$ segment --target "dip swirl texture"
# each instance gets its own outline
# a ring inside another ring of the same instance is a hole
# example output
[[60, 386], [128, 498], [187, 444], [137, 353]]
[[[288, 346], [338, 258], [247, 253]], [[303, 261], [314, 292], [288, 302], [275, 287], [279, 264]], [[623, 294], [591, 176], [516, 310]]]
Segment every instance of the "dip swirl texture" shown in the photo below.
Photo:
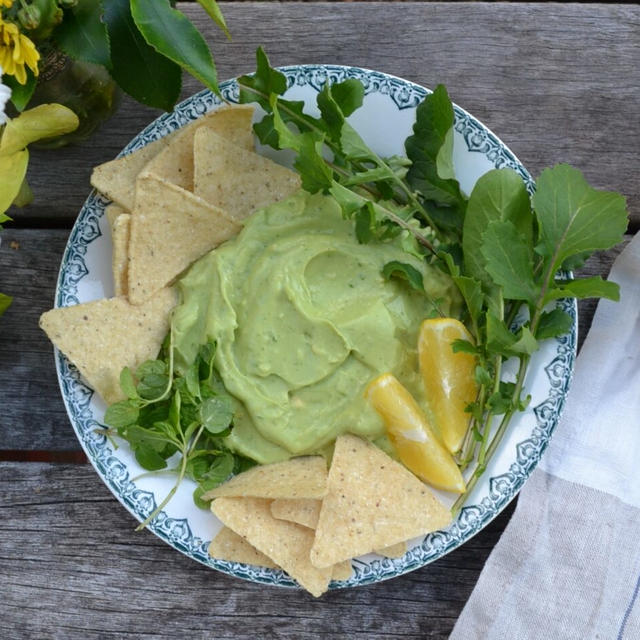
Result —
[[417, 334], [420, 322], [434, 311], [429, 299], [399, 280], [384, 280], [381, 268], [392, 259], [410, 263], [424, 274], [425, 289], [447, 315], [458, 302], [450, 278], [406, 253], [397, 241], [359, 245], [351, 221], [343, 219], [339, 205], [330, 197], [302, 192], [253, 214], [239, 235], [197, 261], [179, 283], [183, 302], [174, 312], [173, 325], [176, 366], [182, 372], [194, 361], [200, 345], [212, 338], [218, 343], [215, 364], [228, 391], [238, 400], [232, 433], [225, 442], [232, 449], [263, 464], [307, 453], [320, 452], [340, 434], [348, 432], [374, 440], [384, 438], [383, 422], [363, 398], [363, 390], [373, 377], [390, 370], [419, 398], [424, 396], [417, 372]]

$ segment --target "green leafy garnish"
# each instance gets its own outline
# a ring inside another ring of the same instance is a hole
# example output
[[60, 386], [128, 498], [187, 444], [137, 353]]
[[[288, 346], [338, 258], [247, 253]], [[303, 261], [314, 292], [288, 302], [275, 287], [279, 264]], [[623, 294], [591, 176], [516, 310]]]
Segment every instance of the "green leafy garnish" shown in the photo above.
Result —
[[[406, 252], [450, 274], [465, 303], [463, 317], [476, 343], [458, 340], [453, 349], [475, 354], [478, 363], [474, 374], [480, 389], [476, 401], [469, 406], [469, 428], [457, 461], [461, 469], [475, 465], [466, 490], [471, 491], [496, 449], [514, 413], [523, 410], [530, 400], [522, 395], [529, 362], [541, 341], [564, 333], [570, 329], [573, 319], [561, 308], [547, 309], [549, 302], [564, 297], [619, 297], [618, 285], [598, 278], [567, 279], [565, 271], [581, 265], [594, 251], [607, 249], [620, 242], [628, 221], [623, 196], [591, 188], [578, 170], [562, 164], [542, 172], [532, 198], [521, 175], [512, 169], [494, 169], [481, 176], [467, 198], [456, 179], [453, 158], [455, 111], [445, 88], [441, 84], [418, 106], [412, 134], [405, 141], [406, 158], [383, 158], [371, 150], [347, 119], [362, 104], [365, 89], [352, 79], [332, 84], [327, 82], [317, 96], [318, 119], [303, 112], [303, 103], [282, 99], [287, 87], [286, 77], [271, 66], [264, 51], [258, 49], [256, 74], [240, 78], [240, 102], [258, 102], [267, 115], [253, 127], [262, 144], [295, 152], [294, 164], [307, 191], [330, 193], [341, 206], [344, 217], [354, 221], [354, 232], [360, 243], [384, 242], [401, 236]], [[384, 266], [383, 276], [404, 279], [413, 288], [424, 291], [421, 272], [410, 264], [397, 261]], [[520, 362], [514, 383], [501, 380], [504, 362], [512, 357]], [[454, 504], [454, 513], [463, 505], [466, 493]], [[495, 416], [502, 416], [497, 429], [491, 429]]]
[[178, 474], [177, 480], [171, 491], [137, 529], [142, 529], [159, 513], [175, 493], [185, 476], [189, 477], [199, 484], [193, 497], [197, 506], [206, 507], [200, 496], [224, 481], [234, 472], [247, 466], [246, 460], [231, 453], [223, 443], [223, 438], [230, 432], [233, 416], [233, 400], [226, 392], [214, 366], [216, 343], [209, 342], [201, 347], [196, 360], [184, 376], [173, 371], [172, 346], [170, 340], [161, 358], [144, 362], [134, 373], [128, 368], [124, 368], [120, 377], [120, 385], [127, 399], [108, 406], [104, 419], [109, 436], [119, 436], [128, 442], [138, 463], [146, 470], [151, 472], [167, 469], [169, 458], [177, 454], [179, 458], [173, 471]]

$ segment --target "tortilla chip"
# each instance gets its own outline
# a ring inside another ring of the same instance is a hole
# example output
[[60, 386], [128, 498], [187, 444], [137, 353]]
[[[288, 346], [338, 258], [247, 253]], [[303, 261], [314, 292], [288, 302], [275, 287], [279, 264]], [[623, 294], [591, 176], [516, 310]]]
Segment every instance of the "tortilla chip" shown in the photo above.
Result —
[[347, 580], [351, 578], [353, 574], [353, 569], [350, 560], [346, 560], [333, 566], [332, 573], [332, 580], [336, 580], [341, 581]]
[[109, 225], [110, 229], [113, 231], [114, 224], [119, 216], [124, 214], [128, 214], [130, 211], [115, 203], [110, 203], [105, 209], [105, 214], [107, 218]]
[[243, 538], [227, 527], [223, 527], [211, 543], [208, 549], [209, 555], [214, 558], [234, 562], [239, 562], [252, 565], [270, 568], [276, 568], [277, 566], [272, 560], [259, 551]]
[[135, 180], [145, 165], [170, 143], [176, 132], [173, 132], [167, 136], [149, 143], [144, 147], [124, 156], [102, 164], [94, 168], [90, 179], [92, 186], [111, 200], [120, 205], [129, 211], [133, 210], [135, 199]]
[[210, 129], [201, 127], [195, 132], [193, 152], [195, 169], [194, 184], [194, 193], [228, 212], [235, 220], [242, 221], [255, 210], [269, 205], [287, 197], [300, 189], [301, 181], [298, 174], [262, 156], [234, 145]]
[[109, 404], [124, 399], [119, 383], [120, 371], [126, 366], [134, 369], [143, 362], [156, 357], [169, 327], [170, 312], [177, 302], [177, 295], [173, 289], [164, 288], [143, 305], [133, 306], [123, 296], [54, 309], [44, 313], [40, 319], [40, 325], [54, 344], [76, 366], [92, 388]]
[[321, 506], [321, 501], [316, 499], [276, 499], [271, 504], [271, 513], [276, 518], [290, 521], [312, 529], [316, 529]]
[[326, 494], [327, 473], [326, 462], [322, 456], [305, 456], [266, 465], [259, 465], [251, 468], [235, 476], [223, 484], [203, 494], [202, 499], [206, 500], [222, 497], [237, 497], [246, 496], [264, 498], [320, 498]]
[[138, 178], [136, 201], [131, 220], [129, 248], [128, 283], [128, 299], [134, 304], [140, 304], [176, 277], [194, 261], [229, 238], [237, 234], [241, 227], [227, 217], [225, 213], [190, 193], [153, 175], [147, 174]]
[[114, 292], [115, 296], [126, 296], [128, 287], [128, 251], [130, 231], [130, 214], [123, 213], [116, 218], [112, 226], [112, 267], [114, 282]]
[[309, 529], [287, 521], [274, 518], [271, 514], [268, 500], [257, 498], [232, 498], [227, 497], [214, 500], [211, 506], [212, 512], [228, 527], [240, 535], [261, 552], [269, 557], [311, 594], [318, 597], [327, 590], [333, 568], [318, 569], [311, 564], [309, 554], [314, 538], [314, 533]]
[[202, 128], [212, 131], [228, 140], [230, 144], [249, 151], [254, 150], [254, 141], [251, 123], [254, 109], [252, 106], [244, 105], [243, 106], [225, 107], [208, 113], [194, 122], [181, 129], [171, 145], [164, 149], [147, 164], [144, 171], [152, 173], [188, 191], [194, 191], [194, 134]]
[[379, 555], [384, 556], [388, 558], [398, 558], [403, 557], [407, 550], [407, 546], [406, 542], [400, 542], [382, 549], [376, 549], [373, 551]]
[[337, 438], [327, 486], [327, 494], [323, 501], [311, 556], [312, 563], [318, 567], [325, 567], [441, 528], [450, 522], [451, 514], [436, 498], [426, 485], [404, 467], [372, 444], [353, 435], [344, 435]]

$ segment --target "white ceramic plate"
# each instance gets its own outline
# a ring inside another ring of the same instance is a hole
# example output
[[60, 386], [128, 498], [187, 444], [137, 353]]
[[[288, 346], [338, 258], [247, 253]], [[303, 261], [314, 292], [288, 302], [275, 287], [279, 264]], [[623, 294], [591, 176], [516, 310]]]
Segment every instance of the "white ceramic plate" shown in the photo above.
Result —
[[[572, 374], [577, 334], [577, 313], [575, 301], [561, 300], [556, 303], [574, 318], [571, 333], [545, 342], [532, 361], [525, 391], [533, 396], [526, 412], [516, 416], [484, 475], [455, 521], [448, 528], [412, 541], [406, 554], [400, 559], [387, 559], [373, 554], [353, 560], [354, 576], [347, 581], [331, 583], [332, 588], [366, 584], [393, 577], [432, 562], [465, 542], [489, 523], [518, 492], [540, 458], [557, 423]], [[283, 68], [289, 87], [286, 98], [306, 101], [309, 112], [316, 113], [315, 97], [325, 82], [358, 77], [367, 89], [363, 106], [349, 120], [379, 155], [403, 154], [403, 142], [411, 130], [417, 105], [427, 93], [422, 87], [392, 76], [359, 68], [323, 65], [306, 65]], [[136, 479], [143, 472], [125, 443], [116, 449], [98, 431], [106, 406], [80, 378], [76, 369], [56, 350], [56, 364], [61, 390], [73, 428], [86, 454], [103, 481], [126, 508], [141, 522], [151, 512], [173, 485], [174, 477], [160, 474]], [[113, 296], [110, 234], [104, 212], [107, 201], [94, 191], [87, 199], [72, 231], [62, 260], [55, 301], [57, 307]], [[290, 586], [295, 583], [281, 571], [211, 559], [207, 553], [208, 544], [221, 525], [210, 512], [197, 509], [192, 500], [193, 483], [186, 479], [173, 499], [149, 527], [156, 535], [193, 559], [224, 572], [261, 583]], [[478, 177], [492, 168], [510, 167], [518, 172], [532, 190], [532, 177], [503, 143], [471, 115], [456, 106], [454, 153], [455, 169], [463, 190], [469, 193]], [[221, 105], [221, 101], [206, 90], [181, 103], [173, 113], [161, 116], [131, 141], [121, 153], [131, 152]], [[236, 103], [239, 88], [233, 79], [220, 85], [225, 98]], [[261, 149], [264, 154], [278, 157], [271, 149]], [[450, 504], [452, 499], [442, 496]]]

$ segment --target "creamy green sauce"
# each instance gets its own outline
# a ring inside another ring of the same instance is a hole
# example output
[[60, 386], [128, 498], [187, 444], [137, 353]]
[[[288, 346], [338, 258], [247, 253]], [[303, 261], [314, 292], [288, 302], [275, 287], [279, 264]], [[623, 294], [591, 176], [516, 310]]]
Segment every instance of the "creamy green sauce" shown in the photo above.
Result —
[[215, 363], [227, 389], [238, 401], [232, 434], [227, 438], [230, 449], [264, 463], [324, 450], [341, 433], [350, 432], [385, 444], [383, 422], [362, 397], [367, 383], [379, 374], [391, 371], [419, 398], [423, 394], [417, 371], [417, 335], [420, 322], [434, 310], [426, 297], [399, 280], [386, 281], [381, 274], [382, 267], [392, 259], [410, 263], [424, 274], [425, 287], [431, 299], [438, 299], [444, 314], [456, 313], [450, 300], [458, 300], [451, 282], [440, 270], [431, 269], [402, 250], [397, 242], [362, 245], [356, 240], [352, 221], [344, 220], [338, 205], [331, 197], [302, 192], [254, 214], [236, 237], [197, 261], [179, 284], [183, 301], [174, 314], [173, 323], [176, 369], [184, 371], [195, 358], [200, 344], [214, 338], [218, 344]]

